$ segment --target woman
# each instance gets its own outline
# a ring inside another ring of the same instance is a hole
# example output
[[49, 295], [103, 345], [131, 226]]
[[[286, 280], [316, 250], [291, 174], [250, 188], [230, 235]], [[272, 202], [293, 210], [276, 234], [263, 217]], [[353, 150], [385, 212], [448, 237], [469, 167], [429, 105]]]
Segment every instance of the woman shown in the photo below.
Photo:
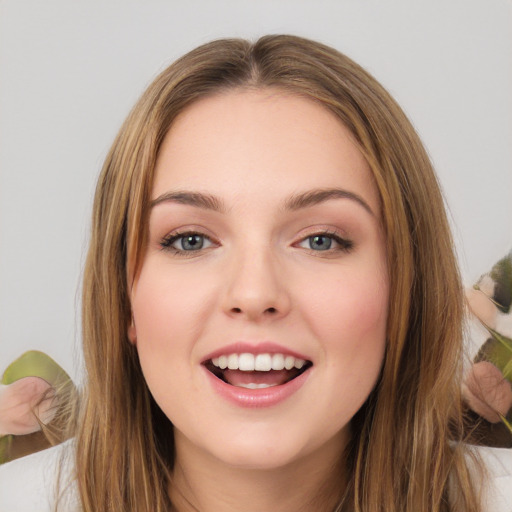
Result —
[[[124, 124], [110, 152], [96, 188], [92, 237], [84, 275], [83, 340], [87, 375], [74, 442], [77, 508], [89, 511], [353, 510], [360, 511], [485, 511], [485, 502], [481, 500], [479, 453], [463, 443], [463, 412], [460, 404], [462, 291], [439, 187], [424, 148], [399, 106], [367, 72], [328, 46], [291, 36], [266, 36], [252, 44], [241, 40], [214, 41], [187, 54], [162, 73], [147, 90]], [[509, 464], [501, 481], [510, 484], [510, 461], [501, 462], [492, 454], [490, 510], [508, 510], [495, 483], [495, 464]]]

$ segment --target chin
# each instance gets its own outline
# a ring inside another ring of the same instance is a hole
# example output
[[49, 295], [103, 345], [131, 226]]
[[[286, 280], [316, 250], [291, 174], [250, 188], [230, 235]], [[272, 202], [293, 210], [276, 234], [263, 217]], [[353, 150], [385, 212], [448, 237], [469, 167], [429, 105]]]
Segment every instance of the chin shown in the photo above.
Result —
[[226, 450], [215, 455], [220, 459], [227, 465], [239, 469], [259, 471], [269, 471], [285, 467], [291, 464], [300, 458], [302, 450], [284, 450], [280, 447], [262, 446], [259, 443], [251, 447], [235, 445], [231, 446]]
[[209, 452], [218, 460], [231, 467], [248, 470], [265, 470], [269, 471], [285, 467], [312, 456], [317, 452], [328, 446], [329, 451], [337, 450], [337, 446], [331, 445], [331, 441], [338, 445], [337, 441], [333, 439], [322, 439], [322, 435], [312, 436], [307, 432], [294, 432], [293, 427], [287, 428], [280, 428], [275, 425], [264, 428], [242, 428], [236, 432], [227, 429], [214, 437], [210, 437], [207, 445], [203, 445], [203, 449]]

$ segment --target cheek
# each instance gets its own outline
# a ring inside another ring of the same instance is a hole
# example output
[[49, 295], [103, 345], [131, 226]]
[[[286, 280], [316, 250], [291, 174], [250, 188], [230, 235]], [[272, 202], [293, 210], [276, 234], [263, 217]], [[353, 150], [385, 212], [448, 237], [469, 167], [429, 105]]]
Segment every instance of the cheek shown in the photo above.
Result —
[[187, 381], [192, 363], [192, 353], [195, 341], [200, 334], [200, 323], [198, 319], [201, 310], [197, 287], [182, 273], [171, 273], [165, 262], [154, 261], [147, 258], [132, 292], [132, 308], [137, 338], [136, 343], [140, 364], [148, 386], [154, 398], [168, 416], [172, 418], [174, 409], [185, 409], [180, 382]]
[[[364, 402], [373, 388], [379, 376], [385, 352], [388, 304], [388, 284], [382, 272], [358, 272], [353, 269], [350, 273], [332, 282], [331, 286], [324, 286], [324, 291], [311, 294], [309, 310], [316, 309], [310, 317], [310, 325], [314, 326], [316, 336], [322, 340], [322, 349], [327, 369], [325, 386], [334, 386], [336, 393], [324, 396], [333, 414], [333, 424], [342, 419], [347, 422]], [[340, 395], [343, 399], [340, 403]]]
[[170, 338], [187, 340], [197, 334], [201, 324], [200, 320], [205, 311], [209, 308], [215, 296], [208, 282], [203, 279], [199, 287], [197, 281], [185, 271], [179, 272], [170, 272], [169, 268], [163, 263], [149, 261], [144, 266], [135, 287], [132, 297], [132, 307], [137, 333], [137, 344], [165, 345], [180, 348], [174, 343], [169, 343]]
[[306, 308], [311, 312], [312, 323], [323, 333], [323, 337], [332, 340], [338, 340], [339, 345], [356, 344], [365, 340], [377, 342], [385, 338], [388, 307], [388, 284], [382, 273], [374, 273], [369, 279], [368, 274], [360, 274], [352, 272], [347, 276], [325, 283], [323, 287], [312, 288]]

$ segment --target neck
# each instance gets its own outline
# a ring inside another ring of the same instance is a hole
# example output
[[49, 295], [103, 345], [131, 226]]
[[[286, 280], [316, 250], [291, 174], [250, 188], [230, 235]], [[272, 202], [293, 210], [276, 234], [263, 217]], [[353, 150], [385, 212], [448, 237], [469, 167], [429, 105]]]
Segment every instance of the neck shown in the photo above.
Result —
[[339, 439], [335, 439], [336, 447], [330, 442], [312, 454], [291, 462], [283, 467], [268, 469], [254, 469], [231, 466], [201, 452], [194, 446], [187, 446], [187, 441], [183, 440], [175, 445], [182, 447], [177, 452], [176, 462], [170, 492], [175, 511], [180, 512], [255, 512], [270, 510], [278, 512], [304, 512], [313, 510], [325, 512], [332, 512], [342, 497], [346, 484], [345, 474], [340, 458], [346, 443]]

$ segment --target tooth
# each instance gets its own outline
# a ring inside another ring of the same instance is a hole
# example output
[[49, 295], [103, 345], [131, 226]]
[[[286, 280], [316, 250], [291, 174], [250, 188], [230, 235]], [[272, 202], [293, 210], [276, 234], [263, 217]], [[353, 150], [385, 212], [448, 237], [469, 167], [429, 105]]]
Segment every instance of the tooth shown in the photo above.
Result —
[[253, 383], [243, 383], [239, 384], [235, 387], [240, 387], [248, 389], [256, 389], [258, 385], [259, 384]]
[[230, 354], [227, 358], [227, 365], [228, 369], [233, 370], [237, 370], [239, 366], [239, 361], [238, 354]]
[[283, 355], [281, 354], [274, 354], [272, 357], [272, 369], [275, 370], [281, 370], [285, 368], [285, 360]]
[[285, 369], [289, 370], [293, 368], [295, 364], [295, 358], [292, 356], [286, 356], [284, 360], [284, 365]]
[[238, 366], [239, 370], [244, 371], [254, 371], [255, 367], [255, 358], [253, 354], [248, 353], [244, 353], [239, 356], [238, 362]]
[[269, 354], [258, 354], [255, 359], [255, 362], [254, 369], [258, 371], [270, 371], [272, 368], [272, 356]]
[[305, 362], [305, 360], [301, 359], [296, 359], [294, 364], [295, 368], [300, 369], [304, 366]]
[[276, 384], [272, 384], [260, 383], [261, 384], [255, 383], [241, 383], [243, 384], [239, 384], [235, 387], [240, 387], [248, 389], [261, 389], [265, 388], [274, 387], [275, 385]]
[[232, 370], [251, 371], [267, 371], [274, 370], [278, 371], [283, 369], [290, 370], [294, 368], [298, 369], [302, 369], [307, 362], [302, 359], [297, 359], [290, 355], [276, 354], [271, 355], [267, 353], [255, 355], [248, 353], [223, 355], [216, 358], [212, 358], [211, 362], [215, 366], [223, 370], [227, 368]]

